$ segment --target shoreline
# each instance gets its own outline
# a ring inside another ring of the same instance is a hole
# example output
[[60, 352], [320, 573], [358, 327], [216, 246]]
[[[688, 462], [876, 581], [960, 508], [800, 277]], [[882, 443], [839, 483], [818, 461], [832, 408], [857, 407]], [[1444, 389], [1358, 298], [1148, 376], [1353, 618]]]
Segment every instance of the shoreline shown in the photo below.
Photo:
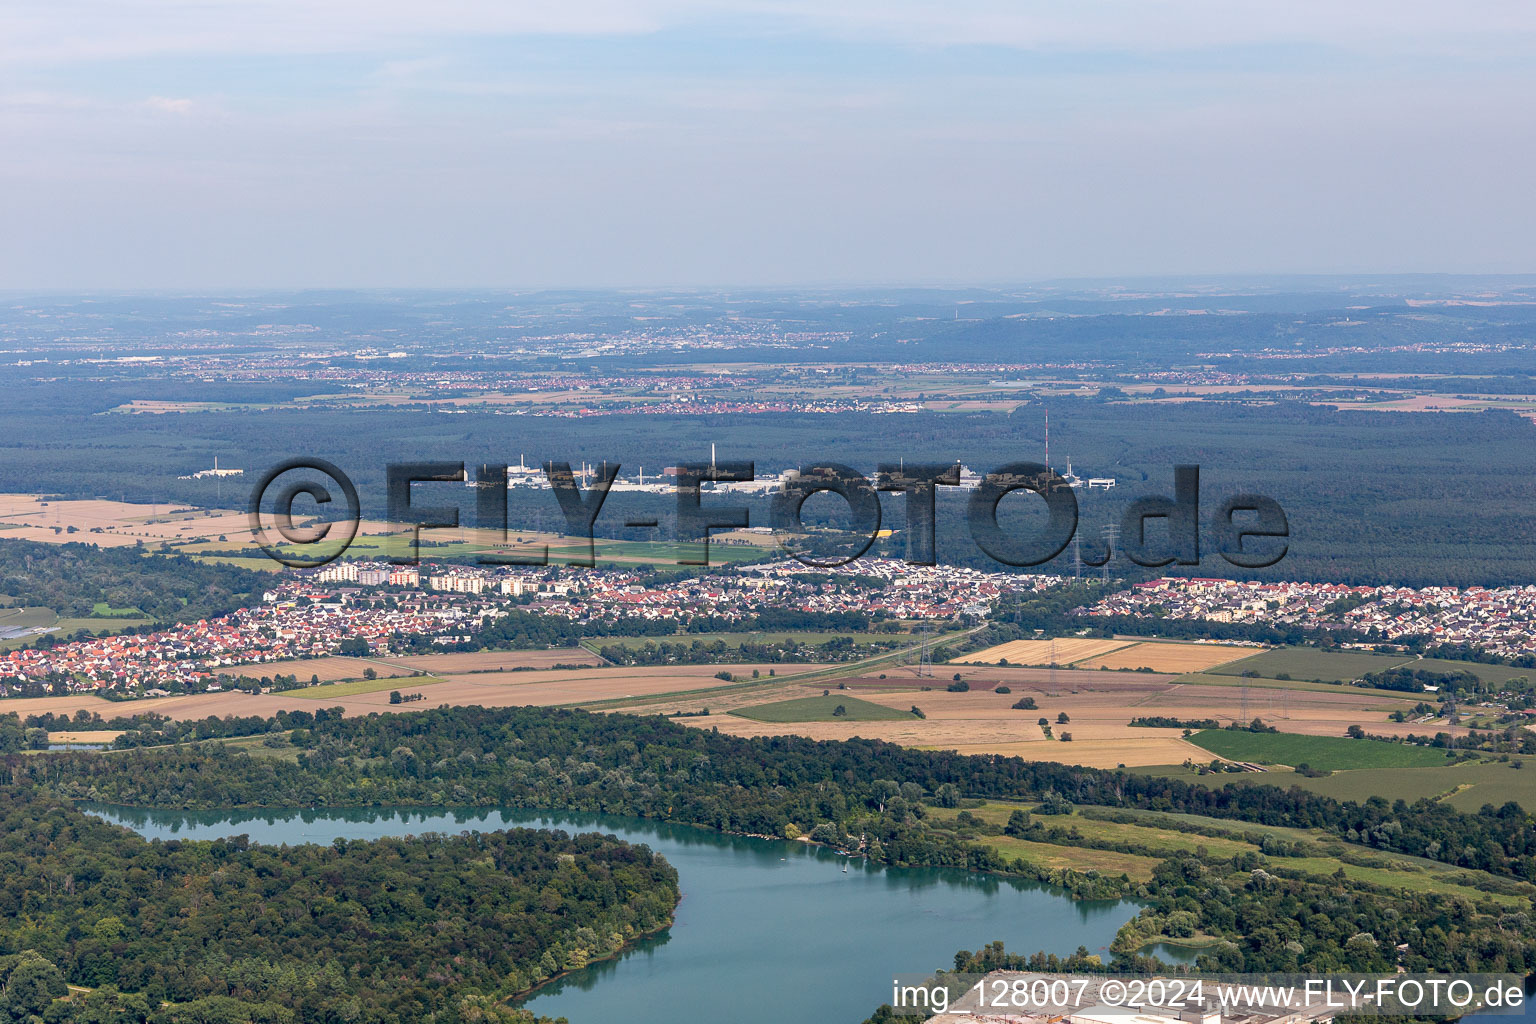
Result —
[[676, 920], [676, 909], [687, 896], [680, 892], [679, 900], [668, 917], [666, 923], [655, 928], [638, 934], [612, 953], [592, 960], [582, 967], [562, 970], [530, 987], [502, 998], [501, 1002], [517, 1005], [553, 983], [596, 965], [620, 959], [646, 939], [657, 936], [673, 927]]

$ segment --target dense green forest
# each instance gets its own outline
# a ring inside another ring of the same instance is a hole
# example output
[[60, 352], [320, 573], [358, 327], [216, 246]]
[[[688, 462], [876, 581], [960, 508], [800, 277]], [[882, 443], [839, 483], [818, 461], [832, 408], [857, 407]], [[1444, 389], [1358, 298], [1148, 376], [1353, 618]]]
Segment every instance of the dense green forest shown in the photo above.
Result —
[[200, 562], [187, 556], [148, 554], [142, 546], [98, 547], [85, 543], [51, 544], [17, 540], [0, 540], [0, 596], [9, 597], [14, 604], [51, 608], [63, 617], [89, 617], [98, 603], [117, 609], [131, 609], [157, 622], [188, 621], [223, 614], [256, 600], [263, 585], [270, 585], [270, 577], [244, 568]]
[[[230, 840], [149, 842], [34, 790], [6, 785], [0, 788], [0, 953], [34, 952], [56, 967], [59, 978], [32, 983], [32, 1001], [64, 995], [62, 982], [135, 994], [138, 1014], [117, 1019], [163, 1021], [407, 1022], [522, 1021], [532, 1017], [499, 1005], [502, 1000], [558, 973], [613, 954], [631, 940], [667, 925], [679, 897], [675, 869], [647, 850], [597, 835], [521, 829], [461, 835], [338, 841], [329, 846], [266, 847]], [[220, 1000], [235, 1001], [234, 1016], [215, 1014]], [[160, 1012], [161, 1001], [180, 1005], [174, 1013]]]

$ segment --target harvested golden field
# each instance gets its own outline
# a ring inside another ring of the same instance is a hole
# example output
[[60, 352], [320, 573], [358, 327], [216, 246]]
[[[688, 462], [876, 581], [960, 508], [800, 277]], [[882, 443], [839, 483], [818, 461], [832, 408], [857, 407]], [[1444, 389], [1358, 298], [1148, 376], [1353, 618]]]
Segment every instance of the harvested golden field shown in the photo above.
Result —
[[367, 669], [372, 668], [380, 677], [409, 676], [417, 668], [404, 665], [405, 658], [395, 661], [334, 655], [315, 659], [296, 659], [232, 666], [220, 670], [231, 675], [255, 678], [294, 675], [304, 682], [317, 675], [321, 683], [363, 679]]
[[[1018, 757], [1026, 760], [1047, 761], [1063, 764], [1099, 768], [1134, 767], [1161, 764], [1180, 764], [1187, 759], [1209, 761], [1210, 754], [1173, 735], [1164, 735], [1124, 740], [1076, 740], [1069, 742], [1029, 744], [958, 744], [950, 748], [961, 754], [993, 754]], [[1156, 730], [1139, 730], [1143, 732], [1160, 732]]]
[[[685, 719], [685, 723], [749, 736], [795, 734], [821, 739], [862, 737], [973, 754], [992, 753], [1100, 767], [1135, 766], [1211, 760], [1211, 754], [1182, 740], [1182, 728], [1131, 726], [1132, 718], [1214, 719], [1222, 725], [1259, 717], [1283, 732], [1341, 737], [1351, 723], [1380, 734], [1438, 731], [1444, 726], [1390, 722], [1387, 715], [1403, 704], [1348, 687], [1318, 693], [1251, 686], [1245, 698], [1242, 687], [1182, 683], [1167, 675], [1090, 670], [965, 667], [959, 671], [972, 688], [965, 693], [948, 692], [949, 678], [916, 680], [906, 674], [888, 679], [845, 680], [860, 699], [905, 711], [916, 705], [926, 717], [894, 722], [767, 723], [717, 715]], [[627, 710], [663, 713], [695, 709], [702, 702], [676, 699]], [[761, 696], [726, 694], [707, 704], [714, 711], [729, 711], [738, 698], [761, 703]], [[819, 693], [824, 684], [790, 684], [780, 688], [781, 695]], [[1036, 703], [1035, 709], [1014, 709], [1013, 704], [1026, 696]], [[1038, 720], [1048, 721], [1054, 738], [1047, 740]], [[992, 688], [1001, 682], [1012, 692], [1000, 694]]]
[[1058, 738], [1046, 741], [1033, 713], [1017, 712], [1014, 721], [994, 716], [934, 718], [927, 707], [928, 720], [894, 721], [782, 723], [757, 722], [732, 715], [682, 718], [681, 723], [743, 736], [798, 735], [814, 739], [878, 739], [911, 747], [950, 750], [966, 754], [1000, 754], [1028, 759], [1096, 767], [1130, 766], [1179, 763], [1187, 759], [1210, 760], [1210, 754], [1182, 740], [1177, 730], [1134, 730], [1141, 735], [1133, 738], [1089, 739], [1061, 742], [1059, 730], [1071, 731], [1071, 726], [1052, 726]]
[[136, 713], [136, 709], [143, 707], [147, 710], [150, 702], [134, 702], [130, 704], [108, 701], [94, 695], [71, 695], [58, 697], [8, 698], [0, 701], [0, 714], [15, 714], [23, 718], [29, 715], [49, 713], [71, 715], [80, 710], [99, 713], [105, 720], [115, 716]]
[[1245, 700], [1242, 686], [1177, 683], [1154, 698], [1139, 702], [1135, 714], [1172, 716], [1186, 719], [1214, 717], [1223, 724], [1258, 717], [1283, 732], [1323, 736], [1343, 736], [1350, 725], [1359, 724], [1372, 734], [1391, 735], [1424, 734], [1444, 731], [1460, 735], [1466, 731], [1464, 727], [1450, 727], [1442, 719], [1427, 723], [1393, 722], [1389, 717], [1393, 710], [1407, 710], [1418, 697], [1407, 694], [1400, 700], [1345, 686], [1327, 690], [1298, 690], [1251, 685]]
[[[137, 542], [181, 544], [216, 543], [220, 536], [226, 537], [225, 545], [236, 547], [248, 546], [251, 540], [247, 513], [230, 509], [196, 509], [174, 504], [149, 505], [97, 499], [45, 500], [36, 494], [0, 494], [0, 537], [55, 542], [79, 542], [107, 546], [131, 545]], [[380, 521], [364, 520], [359, 527], [359, 535], [387, 534], [399, 528]], [[242, 476], [223, 482], [231, 494], [243, 498], [249, 482]], [[68, 527], [74, 526], [78, 532], [69, 534]]]
[[1129, 641], [1074, 637], [1051, 640], [1016, 640], [972, 653], [956, 659], [956, 664], [997, 664], [1004, 660], [1014, 665], [1066, 665], [1130, 645]]
[[845, 683], [850, 689], [899, 691], [944, 690], [957, 674], [973, 689], [991, 690], [1000, 685], [1009, 687], [1016, 693], [1070, 693], [1085, 689], [1142, 694], [1150, 687], [1162, 687], [1177, 678], [1171, 674], [1139, 673], [1112, 673], [1066, 668], [967, 665], [950, 663], [936, 666], [932, 677], [917, 677], [909, 667], [887, 669], [885, 678], [874, 676], [845, 677], [832, 684]]
[[[106, 500], [43, 500], [39, 495], [0, 493], [0, 538], [21, 539], [54, 543], [83, 542], [105, 547], [166, 543], [174, 545], [213, 542], [223, 535], [232, 547], [247, 547], [251, 541], [248, 517], [243, 511], [194, 509], [174, 504], [148, 505]], [[360, 534], [373, 534], [390, 531], [388, 524], [367, 521], [360, 525]], [[246, 478], [238, 477], [223, 483], [233, 494], [240, 494]]]
[[1226, 645], [1184, 643], [1144, 642], [1129, 645], [1076, 662], [1075, 667], [1091, 669], [1147, 669], [1157, 672], [1183, 673], [1200, 671], [1255, 654], [1261, 649]]
[[167, 697], [124, 702], [106, 700], [93, 694], [82, 694], [56, 697], [14, 698], [0, 700], [0, 714], [12, 713], [22, 716], [47, 713], [72, 715], [81, 710], [98, 713], [104, 720], [153, 713], [179, 719], [207, 717], [211, 715], [229, 715], [272, 714], [280, 705], [265, 706], [252, 703], [266, 701], [267, 697], [233, 692], [227, 693]]
[[123, 734], [123, 730], [94, 730], [92, 731], [50, 731], [49, 737], [51, 743], [109, 744]]
[[[1106, 767], [1177, 763], [1192, 757], [1208, 760], [1208, 754], [1180, 739], [1180, 730], [1130, 728], [1131, 705], [1168, 689], [1168, 677], [1108, 677], [1103, 673], [1058, 670], [1056, 685], [1043, 678], [1036, 687], [1010, 681], [1011, 693], [1001, 694], [989, 689], [955, 693], [944, 689], [943, 679], [929, 691], [858, 689], [859, 699], [901, 710], [919, 707], [926, 718], [894, 721], [771, 723], [718, 715], [680, 720], [688, 724], [746, 736], [797, 734], [817, 739], [873, 738], [915, 747], [955, 750], [964, 753], [1003, 753], [1028, 759]], [[1035, 699], [1037, 709], [1015, 709], [1011, 706], [1025, 695]], [[1044, 716], [1051, 724], [1053, 739], [1047, 739], [1038, 721]], [[820, 692], [814, 684], [797, 687], [802, 692]], [[678, 701], [668, 710], [684, 710], [687, 702]], [[1057, 716], [1067, 712], [1070, 722], [1059, 725]], [[1047, 670], [1018, 670], [1049, 677]], [[1062, 732], [1072, 733], [1072, 742], [1061, 741]], [[1106, 684], [1100, 689], [1088, 689], [1095, 683]]]

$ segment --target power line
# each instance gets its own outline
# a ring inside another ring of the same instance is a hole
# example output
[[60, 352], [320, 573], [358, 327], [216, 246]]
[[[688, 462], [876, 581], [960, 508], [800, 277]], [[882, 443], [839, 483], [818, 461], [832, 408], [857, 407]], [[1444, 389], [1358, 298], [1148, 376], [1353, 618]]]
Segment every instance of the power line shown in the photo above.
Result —
[[1105, 560], [1102, 566], [1102, 578], [1107, 584], [1108, 578], [1109, 564], [1113, 557], [1120, 533], [1120, 527], [1115, 524], [1107, 524], [1102, 529], [1102, 533], [1105, 539], [1106, 545]]

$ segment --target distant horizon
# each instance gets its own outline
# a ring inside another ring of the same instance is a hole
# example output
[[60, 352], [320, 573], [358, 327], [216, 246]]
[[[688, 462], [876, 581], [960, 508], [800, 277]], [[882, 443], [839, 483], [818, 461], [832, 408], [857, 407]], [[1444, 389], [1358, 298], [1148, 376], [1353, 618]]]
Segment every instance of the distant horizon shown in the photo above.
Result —
[[[878, 281], [848, 282], [628, 284], [474, 285], [423, 284], [335, 285], [325, 284], [196, 286], [152, 285], [129, 287], [62, 286], [46, 288], [0, 288], [0, 298], [185, 297], [359, 295], [538, 295], [797, 294], [847, 294], [903, 292], [951, 295], [972, 292], [1004, 298], [1027, 298], [1008, 292], [1049, 291], [1065, 294], [1134, 286], [1153, 290], [1188, 288], [1210, 289], [1212, 294], [1315, 294], [1332, 291], [1348, 294], [1348, 286], [1393, 285], [1536, 288], [1536, 270], [1480, 273], [1445, 271], [1335, 273], [1331, 272], [1138, 274], [1025, 279], [989, 282]], [[1114, 295], [1098, 294], [1099, 299], [1114, 299]]]

